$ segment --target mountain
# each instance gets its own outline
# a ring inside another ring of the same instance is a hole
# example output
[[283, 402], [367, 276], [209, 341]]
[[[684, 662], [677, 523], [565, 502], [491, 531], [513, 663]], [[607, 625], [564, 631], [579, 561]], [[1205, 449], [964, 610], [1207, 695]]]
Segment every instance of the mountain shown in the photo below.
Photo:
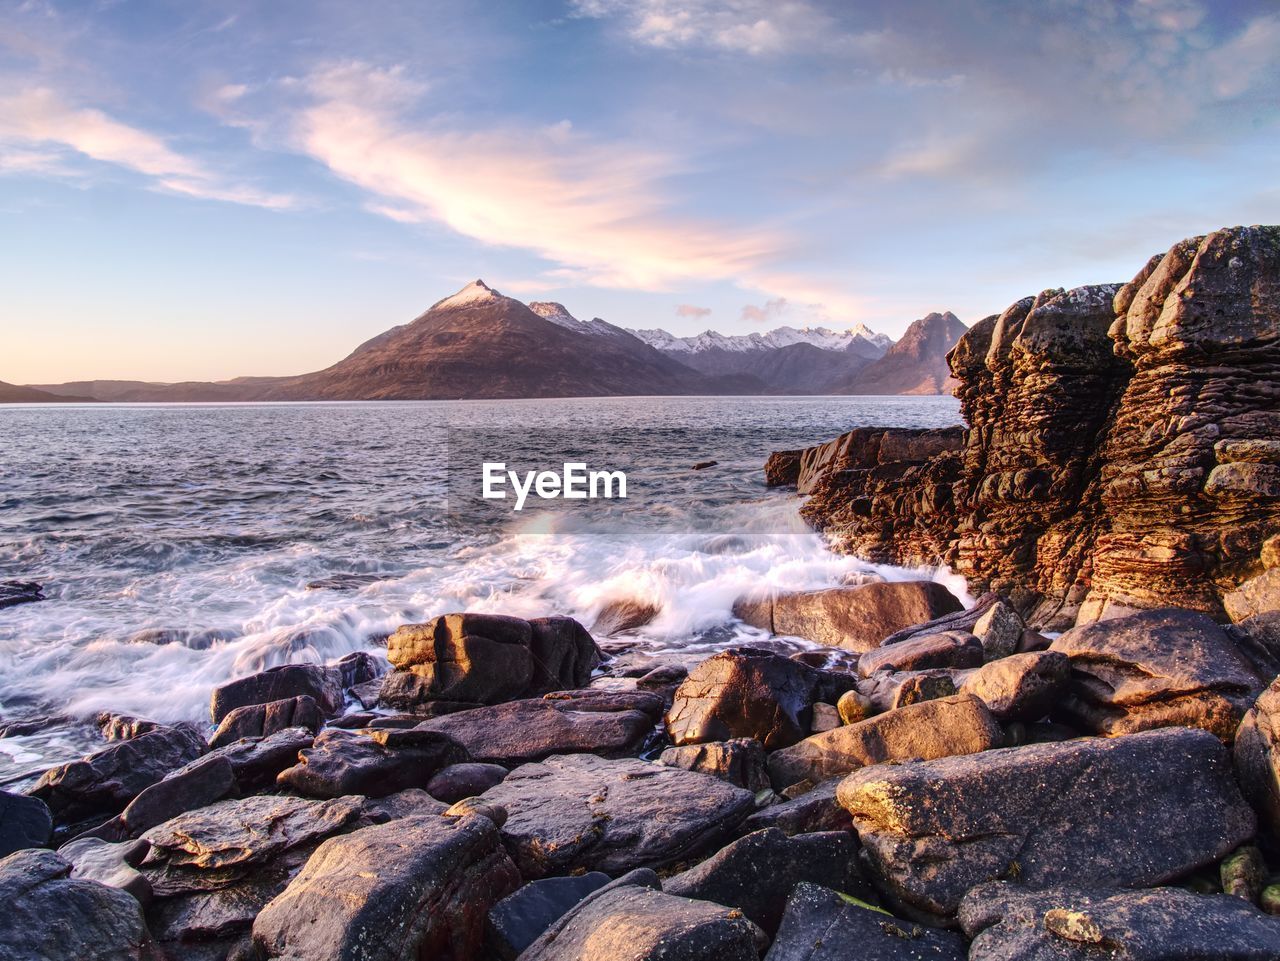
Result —
[[943, 313], [932, 313], [912, 323], [901, 339], [886, 351], [882, 357], [853, 374], [833, 383], [830, 392], [844, 394], [947, 394], [953, 384], [946, 356], [968, 329], [955, 315], [948, 311]]
[[33, 387], [15, 385], [5, 382], [0, 382], [0, 403], [21, 403], [25, 404], [56, 403], [93, 402], [94, 398], [86, 395], [78, 396], [63, 394], [58, 394]]

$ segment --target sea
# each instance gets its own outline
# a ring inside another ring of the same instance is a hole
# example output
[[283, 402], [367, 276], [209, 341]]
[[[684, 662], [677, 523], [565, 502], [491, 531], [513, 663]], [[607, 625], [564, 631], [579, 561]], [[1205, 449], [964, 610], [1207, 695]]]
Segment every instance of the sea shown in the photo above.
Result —
[[[104, 710], [164, 721], [207, 721], [210, 692], [228, 680], [287, 662], [330, 662], [357, 650], [381, 654], [390, 631], [452, 611], [477, 611], [529, 617], [564, 613], [591, 627], [609, 606], [628, 601], [657, 613], [623, 638], [648, 656], [681, 660], [765, 637], [732, 616], [734, 599], [758, 589], [822, 589], [872, 572], [889, 579], [935, 578], [968, 601], [963, 582], [946, 570], [889, 569], [834, 552], [800, 518], [801, 499], [791, 490], [765, 488], [762, 466], [771, 451], [811, 446], [858, 426], [939, 427], [961, 422], [954, 397], [696, 397], [358, 403], [0, 406], [0, 578], [40, 582], [47, 599], [0, 610], [0, 726], [19, 722], [23, 734], [0, 737], [0, 786], [19, 787], [43, 770], [102, 746], [92, 718]], [[627, 497], [528, 499], [519, 512], [508, 481], [508, 498], [482, 497], [485, 463], [511, 470], [561, 473], [565, 463], [627, 475]], [[336, 576], [339, 589], [307, 586]]]

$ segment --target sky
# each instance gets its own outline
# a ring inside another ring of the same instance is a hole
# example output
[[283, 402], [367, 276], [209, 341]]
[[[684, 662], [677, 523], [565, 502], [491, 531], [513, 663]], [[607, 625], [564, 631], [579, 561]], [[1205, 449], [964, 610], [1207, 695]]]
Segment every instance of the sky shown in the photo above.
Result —
[[0, 381], [39, 384], [99, 377], [167, 381], [301, 373], [330, 365], [373, 334], [408, 320], [478, 276], [511, 297], [560, 301], [576, 316], [689, 335], [709, 328], [741, 334], [783, 325], [869, 326], [896, 338], [915, 317], [949, 308], [969, 324], [1041, 289], [1126, 280], [1178, 239], [1236, 223], [1280, 223], [1280, 5], [1272, 0], [842, 0], [204, 0], [0, 0]]

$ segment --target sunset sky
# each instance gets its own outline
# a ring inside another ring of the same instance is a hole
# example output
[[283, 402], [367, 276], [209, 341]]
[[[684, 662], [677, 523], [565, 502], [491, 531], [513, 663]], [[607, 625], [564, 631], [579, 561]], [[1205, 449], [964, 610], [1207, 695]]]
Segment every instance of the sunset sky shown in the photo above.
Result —
[[169, 380], [298, 373], [327, 366], [371, 335], [408, 319], [477, 276], [518, 298], [560, 300], [577, 316], [686, 333], [862, 323], [895, 336], [925, 312], [949, 309], [970, 323], [1042, 288], [1129, 279], [1148, 257], [1185, 236], [1234, 223], [1280, 223], [1280, 5], [1274, 2], [1024, 0], [564, 0], [196, 2], [0, 0], [0, 380], [33, 384], [96, 377]]

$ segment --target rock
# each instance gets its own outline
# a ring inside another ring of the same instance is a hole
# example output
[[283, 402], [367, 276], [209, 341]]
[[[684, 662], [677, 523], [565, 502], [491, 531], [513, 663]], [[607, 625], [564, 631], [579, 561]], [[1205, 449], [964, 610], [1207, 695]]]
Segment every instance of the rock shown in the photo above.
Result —
[[[388, 676], [382, 692], [382, 702], [403, 710], [414, 710], [434, 700], [491, 705], [554, 691], [585, 687], [602, 655], [588, 632], [572, 618], [552, 617], [526, 621], [518, 618], [483, 614], [448, 614], [424, 624], [402, 626], [388, 640], [388, 657], [396, 670]], [[402, 677], [410, 673], [416, 681]]]
[[972, 633], [980, 640], [986, 659], [990, 661], [1009, 656], [1017, 650], [1026, 627], [1024, 620], [1013, 607], [1006, 603], [998, 600], [985, 609], [973, 626]]
[[601, 610], [591, 628], [592, 632], [597, 635], [611, 636], [641, 627], [651, 622], [661, 612], [659, 607], [646, 601], [632, 598], [626, 598], [608, 602]]
[[[870, 698], [856, 690], [852, 690], [843, 693], [836, 704], [838, 715], [843, 724], [854, 724], [867, 719], [877, 713], [875, 706]], [[954, 693], [954, 687], [949, 693]]]
[[1222, 861], [1220, 868], [1220, 880], [1224, 893], [1242, 898], [1252, 904], [1258, 904], [1268, 876], [1267, 868], [1259, 848], [1253, 845], [1246, 845], [1234, 852]]
[[95, 838], [81, 838], [62, 845], [58, 850], [58, 856], [70, 864], [72, 877], [90, 880], [124, 891], [132, 896], [144, 907], [151, 902], [153, 894], [150, 883], [137, 869], [150, 851], [150, 843], [142, 840], [129, 840], [117, 843], [108, 842]]
[[20, 850], [47, 846], [52, 838], [53, 824], [48, 806], [39, 798], [0, 791], [0, 858]]
[[45, 596], [41, 585], [35, 582], [12, 580], [0, 581], [0, 609], [27, 603], [44, 600]]
[[505, 779], [508, 772], [506, 768], [496, 764], [469, 762], [462, 762], [444, 767], [432, 776], [426, 787], [427, 792], [432, 796], [448, 804], [481, 794]]
[[203, 755], [208, 749], [204, 739], [191, 724], [180, 724], [155, 730], [132, 739], [118, 742], [96, 753], [47, 771], [29, 793], [45, 802], [56, 819], [64, 821], [100, 814], [113, 814], [121, 810], [145, 789], [161, 780], [164, 776]]
[[764, 961], [844, 961], [855, 958], [862, 961], [964, 961], [968, 957], [966, 941], [957, 933], [939, 930], [900, 920], [880, 910], [851, 903], [832, 890], [811, 883], [799, 883], [789, 901], [776, 938]]
[[[1280, 611], [1280, 567], [1273, 566], [1267, 571], [1240, 584], [1236, 590], [1226, 594], [1223, 598], [1223, 604], [1230, 619], [1237, 623], [1256, 616]], [[1276, 496], [1280, 499], [1280, 491]]]
[[509, 817], [507, 810], [500, 804], [485, 800], [481, 797], [470, 797], [455, 803], [442, 813], [447, 817], [459, 818], [474, 815], [479, 815], [486, 818], [499, 828], [505, 825]]
[[551, 926], [587, 896], [600, 889], [610, 882], [608, 875], [598, 872], [590, 872], [579, 876], [543, 878], [524, 885], [489, 909], [486, 929], [486, 947], [501, 961], [513, 961]]
[[378, 658], [366, 651], [358, 651], [346, 655], [338, 660], [334, 666], [341, 672], [343, 688], [347, 689], [373, 681], [385, 674], [387, 670], [387, 665]]
[[842, 831], [802, 834], [789, 837], [776, 828], [746, 834], [700, 864], [664, 881], [662, 890], [676, 896], [711, 902], [740, 910], [753, 922], [771, 936], [776, 933], [788, 900], [797, 884], [809, 882], [862, 898], [871, 896], [872, 891], [857, 867], [858, 841], [851, 833]]
[[661, 957], [664, 961], [756, 961], [763, 934], [739, 912], [703, 902], [687, 900], [645, 887], [629, 885], [599, 891], [585, 900], [519, 956], [521, 961], [644, 961]]
[[790, 450], [786, 451], [773, 452], [766, 461], [764, 466], [765, 482], [767, 487], [794, 486], [799, 482], [802, 450]]
[[129, 715], [104, 712], [97, 716], [96, 723], [104, 739], [110, 741], [129, 740], [158, 729], [164, 726], [154, 721]]
[[979, 597], [970, 608], [954, 610], [926, 622], [910, 625], [885, 637], [879, 646], [888, 646], [919, 637], [952, 631], [976, 634], [977, 625], [992, 608], [998, 605], [1010, 606], [1004, 597], [994, 592], [987, 592]]
[[748, 623], [770, 630], [775, 634], [795, 636], [830, 646], [861, 652], [876, 648], [885, 637], [904, 627], [961, 609], [960, 602], [942, 585], [929, 581], [874, 582], [863, 586], [830, 588], [825, 590], [779, 594], [773, 598], [768, 623], [762, 623], [763, 608]]
[[660, 717], [664, 702], [656, 695], [640, 692], [604, 692], [586, 690], [566, 692], [456, 713], [419, 723], [416, 730], [434, 732], [449, 736], [467, 748], [474, 760], [511, 767], [546, 758], [554, 754], [591, 753], [612, 758], [637, 754]]
[[813, 720], [809, 731], [814, 734], [826, 732], [840, 726], [843, 722], [835, 705], [819, 702], [815, 702], [813, 706]]
[[526, 880], [578, 870], [600, 870], [613, 876], [638, 867], [658, 867], [690, 857], [724, 839], [754, 808], [754, 796], [717, 778], [632, 759], [604, 760], [588, 754], [552, 757], [543, 762], [523, 765], [481, 797], [482, 801], [504, 805], [510, 816], [503, 830], [504, 841]]
[[226, 758], [230, 764], [237, 784], [242, 791], [249, 792], [261, 790], [275, 784], [278, 773], [296, 764], [301, 751], [312, 746], [315, 737], [305, 728], [288, 728], [263, 738], [247, 738], [217, 749], [210, 754]]
[[328, 729], [317, 736], [312, 747], [300, 751], [298, 764], [281, 772], [276, 779], [279, 786], [307, 797], [334, 798], [356, 794], [379, 797], [409, 788], [426, 788], [433, 776], [442, 768], [471, 760], [466, 750], [457, 740], [439, 732], [416, 730], [376, 730], [364, 736]]
[[1138, 961], [1203, 958], [1218, 961], [1262, 961], [1280, 956], [1280, 920], [1270, 918], [1239, 899], [1221, 895], [1199, 895], [1171, 887], [1140, 891], [1059, 887], [1035, 891], [1013, 884], [997, 882], [978, 885], [965, 897], [960, 910], [960, 923], [973, 941], [969, 956], [972, 961], [1083, 961], [1104, 957]]
[[717, 466], [718, 462], [714, 460], [696, 462], [691, 468], [696, 471], [703, 470], [712, 467]]
[[[429, 814], [434, 815], [445, 815], [453, 809], [421, 789], [409, 788], [378, 798], [366, 798], [361, 806], [362, 810], [360, 821], [372, 824], [379, 824], [402, 818]], [[490, 819], [498, 823], [498, 819], [491, 816]]]
[[658, 759], [658, 764], [711, 775], [755, 794], [770, 787], [766, 763], [766, 753], [760, 742], [750, 738], [738, 738], [727, 741], [673, 747], [664, 750]]
[[173, 644], [182, 646], [192, 650], [207, 650], [216, 643], [233, 640], [238, 636], [236, 632], [228, 629], [206, 629], [194, 630], [182, 628], [147, 628], [133, 633], [125, 639], [125, 643], [134, 644], [147, 644], [162, 646]]
[[293, 727], [304, 728], [314, 734], [323, 726], [324, 716], [315, 700], [307, 694], [262, 704], [247, 705], [228, 712], [209, 741], [211, 747], [220, 747], [246, 737], [265, 737], [283, 729]]
[[1056, 714], [1082, 730], [1111, 735], [1171, 725], [1204, 727], [1228, 742], [1262, 686], [1251, 665], [1228, 634], [1204, 615], [1176, 609], [1161, 609], [1078, 627], [1060, 636], [1050, 648], [1071, 658], [1072, 683]]
[[654, 668], [636, 679], [636, 690], [654, 693], [662, 697], [666, 708], [669, 708], [673, 701], [675, 692], [687, 677], [689, 672], [687, 668], [681, 665], [662, 665]]
[[745, 737], [759, 740], [768, 751], [794, 743], [810, 734], [813, 716], [812, 707], [816, 701], [832, 702], [856, 684], [854, 678], [827, 673], [765, 650], [744, 647], [726, 650], [698, 664], [678, 689], [666, 718], [667, 731], [676, 745], [722, 741]]
[[311, 697], [326, 717], [340, 714], [344, 702], [341, 670], [337, 668], [311, 664], [286, 664], [230, 682], [215, 689], [211, 697], [211, 715], [213, 723], [218, 724], [234, 709], [252, 705], [263, 705], [305, 695]]
[[968, 668], [980, 666], [984, 659], [984, 649], [975, 635], [953, 631], [919, 637], [866, 652], [859, 658], [858, 673], [866, 678], [879, 671], [901, 671], [937, 668]]
[[356, 591], [379, 581], [387, 579], [387, 575], [353, 573], [349, 572], [343, 572], [310, 581], [305, 586], [307, 590]]
[[788, 836], [811, 833], [852, 830], [852, 821], [848, 812], [838, 803], [837, 790], [841, 778], [833, 778], [815, 785], [810, 789], [790, 799], [764, 808], [749, 816], [743, 823], [739, 833], [743, 834], [775, 827]]
[[999, 721], [1037, 721], [1047, 716], [1052, 708], [1063, 698], [1071, 681], [1070, 661], [1065, 654], [1055, 651], [1012, 654], [961, 675], [957, 689], [981, 699]]
[[912, 908], [940, 916], [953, 915], [967, 889], [988, 879], [1011, 878], [1028, 885], [1154, 886], [1216, 861], [1252, 837], [1256, 820], [1236, 788], [1223, 744], [1205, 731], [1176, 728], [1116, 737], [1024, 746], [944, 759], [862, 769], [842, 781], [838, 801], [850, 812], [871, 865], [887, 891]]
[[989, 750], [1002, 745], [1003, 732], [982, 701], [969, 694], [918, 703], [881, 714], [864, 721], [819, 734], [770, 755], [768, 764], [772, 784], [777, 790], [807, 779], [817, 782], [873, 765], [915, 759], [928, 760]]
[[142, 961], [149, 937], [139, 903], [127, 893], [92, 881], [70, 877], [71, 865], [49, 850], [22, 850], [0, 860], [0, 901], [6, 908], [0, 915], [0, 955], [7, 961], [55, 961], [60, 958], [82, 961]]
[[931, 700], [952, 696], [957, 693], [956, 674], [943, 670], [927, 670], [925, 671], [879, 672], [858, 682], [858, 693], [868, 702], [871, 715]]
[[1280, 837], [1280, 749], [1276, 749], [1280, 735], [1280, 676], [1260, 696], [1246, 714], [1236, 734], [1233, 748], [1235, 765], [1241, 789], [1258, 814], [1263, 829]]
[[330, 839], [321, 844], [289, 886], [264, 908], [253, 923], [253, 943], [263, 958], [315, 961], [399, 961], [410, 958], [476, 958], [480, 952], [488, 909], [518, 886], [521, 879], [501, 845], [496, 826], [480, 816], [455, 819], [428, 816], [405, 818]]
[[238, 788], [233, 766], [227, 758], [219, 755], [207, 756], [192, 762], [145, 789], [125, 807], [119, 818], [127, 836], [134, 837], [178, 815], [213, 803], [236, 792]]

